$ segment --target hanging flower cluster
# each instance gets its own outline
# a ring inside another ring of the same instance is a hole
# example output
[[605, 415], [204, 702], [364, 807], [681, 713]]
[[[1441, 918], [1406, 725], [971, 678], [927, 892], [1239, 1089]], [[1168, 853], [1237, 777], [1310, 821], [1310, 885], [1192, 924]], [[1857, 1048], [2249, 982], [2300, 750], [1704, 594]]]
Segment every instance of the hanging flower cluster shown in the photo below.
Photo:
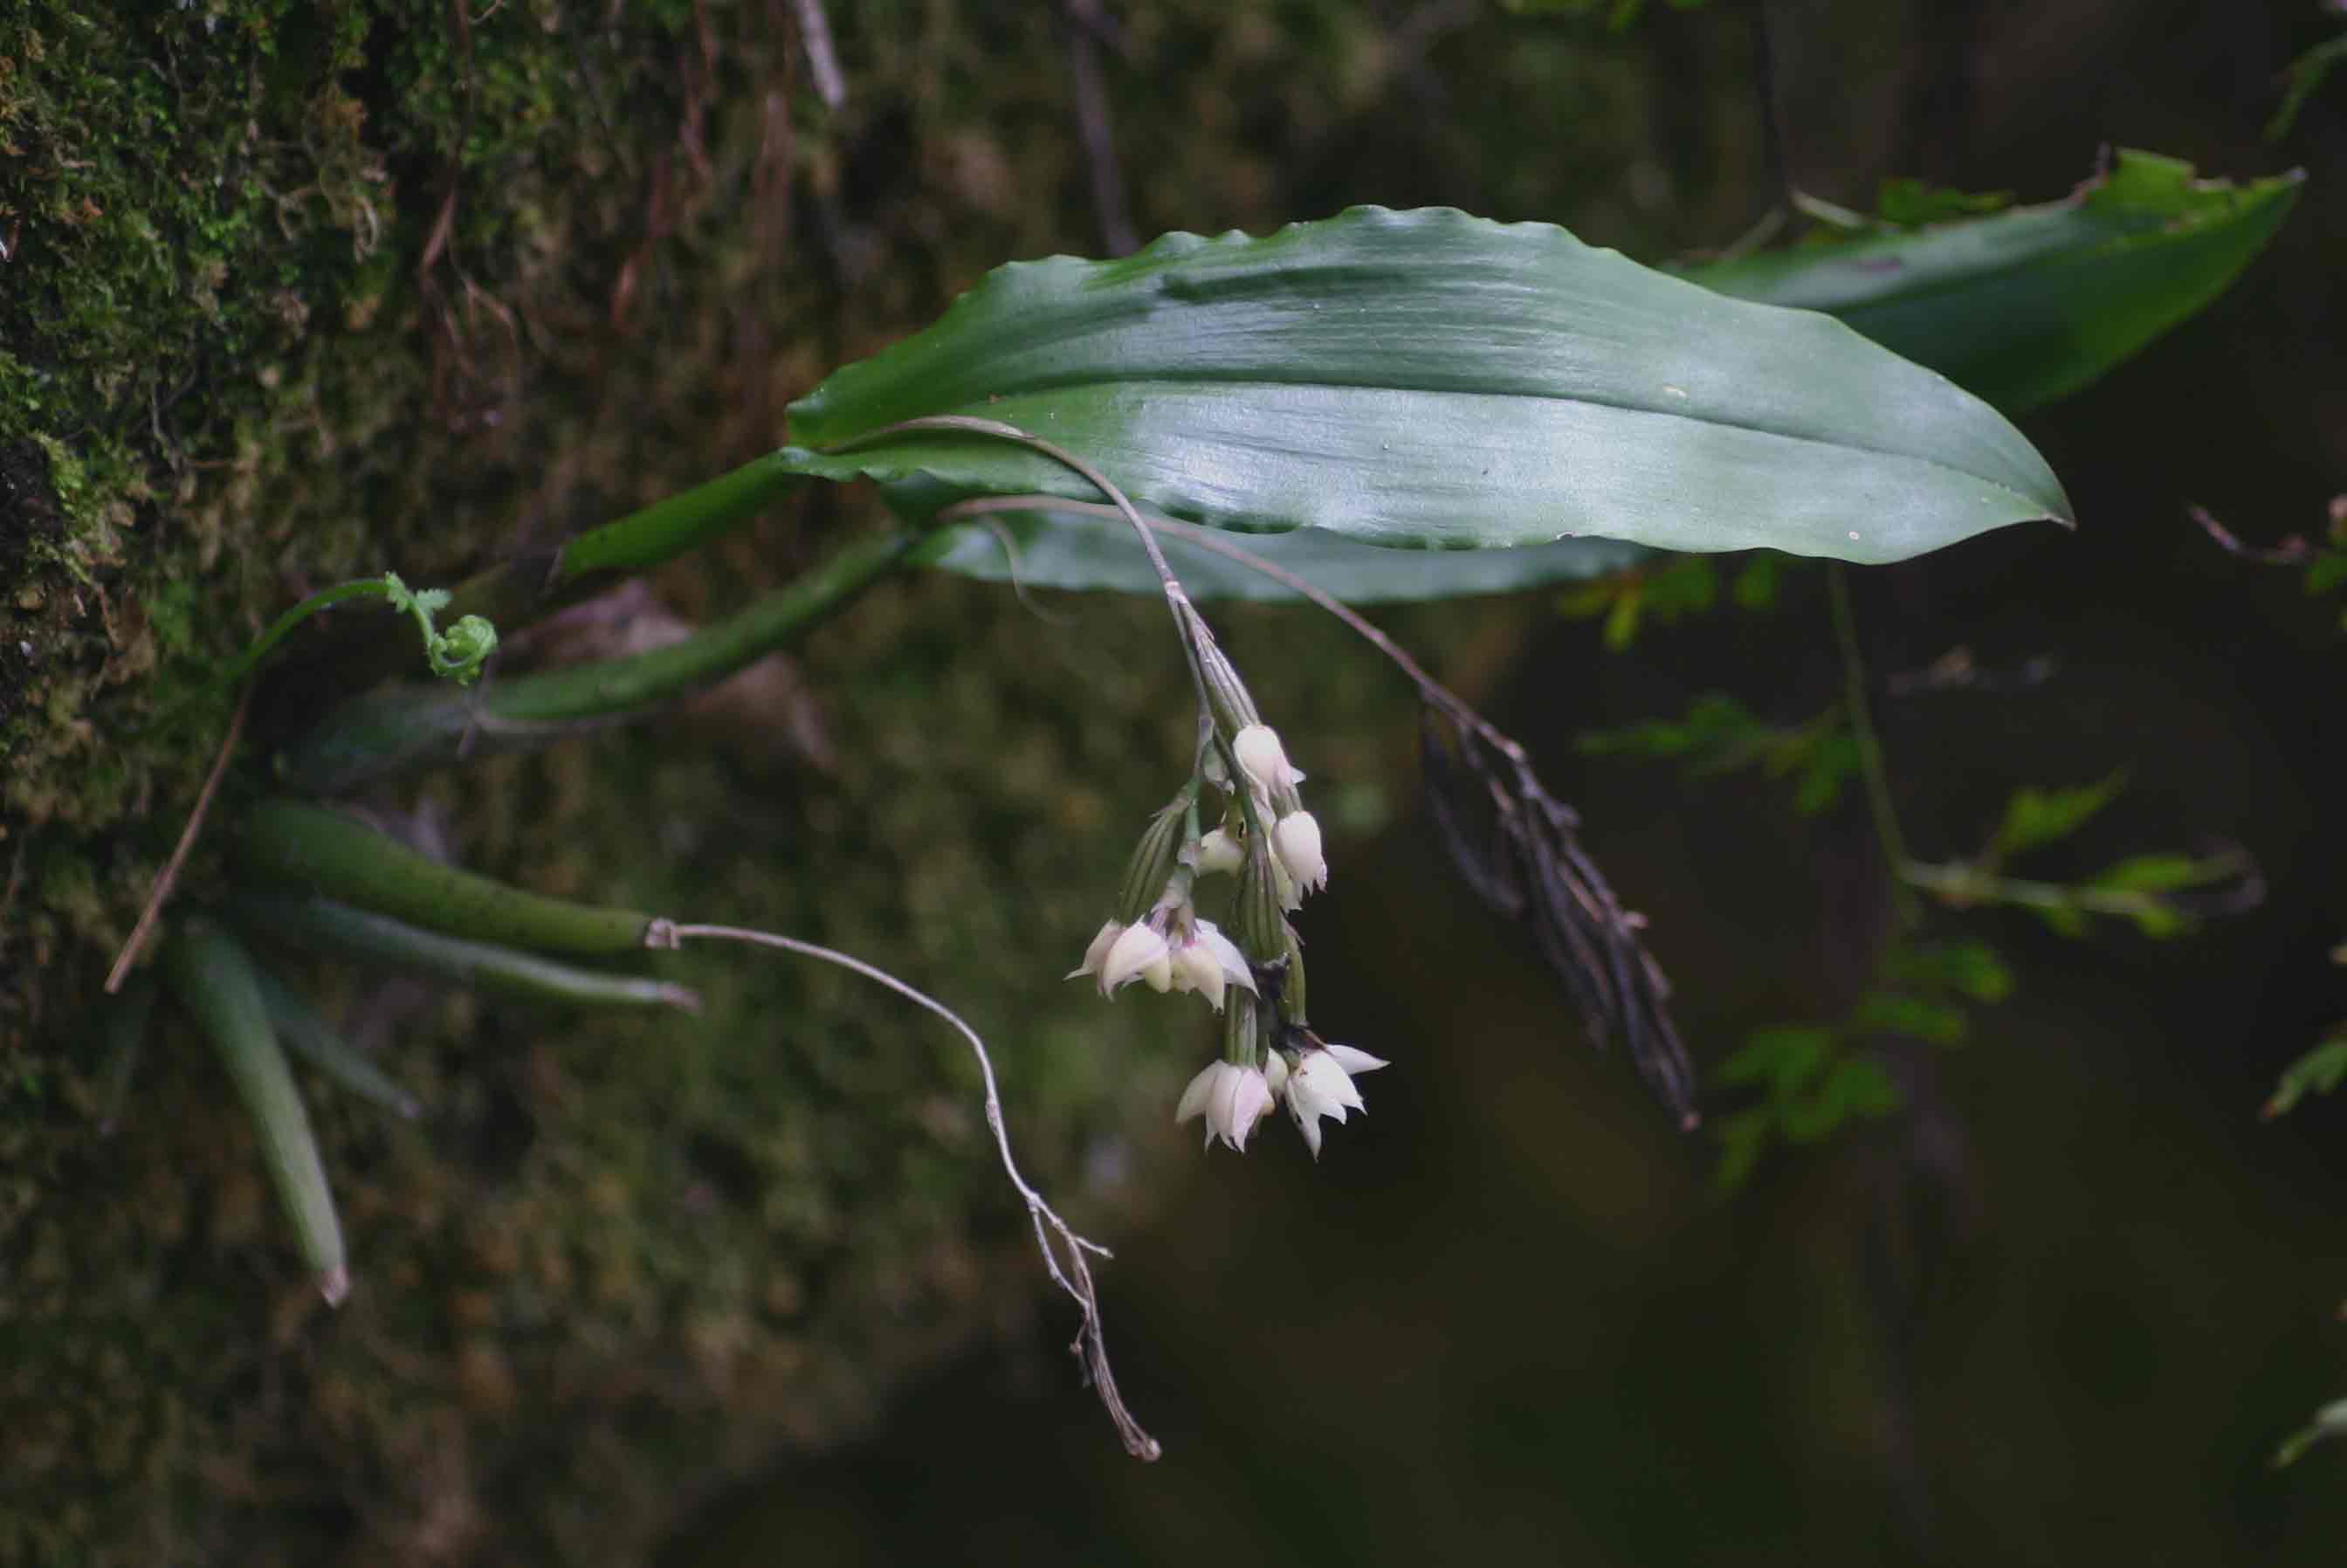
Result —
[[[1242, 1152], [1263, 1115], [1283, 1102], [1317, 1159], [1325, 1119], [1340, 1122], [1365, 1105], [1353, 1078], [1388, 1063], [1366, 1051], [1323, 1041], [1307, 1024], [1302, 943], [1286, 916], [1328, 882], [1321, 829], [1299, 796], [1306, 775], [1293, 765], [1276, 732], [1263, 723], [1245, 685], [1194, 609], [1177, 600], [1177, 617], [1186, 635], [1204, 698], [1200, 749], [1191, 780], [1153, 820], [1129, 860], [1113, 917], [1102, 925], [1071, 978], [1092, 977], [1107, 998], [1137, 980], [1160, 992], [1195, 992], [1223, 1017], [1223, 1054], [1193, 1079], [1177, 1106], [1176, 1122], [1204, 1119], [1206, 1139]], [[1235, 879], [1230, 934], [1198, 914], [1193, 899], [1199, 879], [1217, 874]], [[1201, 807], [1210, 790], [1222, 807], [1216, 825], [1205, 831]]]

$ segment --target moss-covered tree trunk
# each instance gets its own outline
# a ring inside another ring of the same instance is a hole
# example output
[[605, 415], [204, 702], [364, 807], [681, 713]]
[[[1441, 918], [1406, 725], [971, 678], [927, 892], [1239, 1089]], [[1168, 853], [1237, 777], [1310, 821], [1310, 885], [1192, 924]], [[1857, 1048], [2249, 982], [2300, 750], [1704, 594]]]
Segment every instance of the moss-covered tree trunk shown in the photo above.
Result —
[[[820, 101], [791, 0], [619, 5], [0, 1], [0, 742], [6, 753], [0, 907], [0, 1556], [38, 1561], [631, 1560], [697, 1496], [785, 1448], [820, 1443], [869, 1417], [889, 1379], [969, 1332], [979, 1299], [1030, 1289], [1036, 1268], [987, 1144], [970, 1066], [943, 1030], [847, 977], [773, 965], [702, 965], [701, 1020], [589, 1021], [285, 961], [428, 1107], [412, 1125], [310, 1086], [357, 1282], [339, 1312], [308, 1289], [223, 1076], [167, 1009], [115, 1110], [97, 990], [211, 764], [229, 711], [209, 677], [274, 613], [317, 586], [388, 569], [429, 584], [554, 542], [777, 445], [784, 405], [827, 369], [921, 323], [988, 265], [1014, 256], [1101, 247], [1059, 7], [833, 3], [847, 98]], [[1179, 669], [1149, 607], [1087, 606], [1078, 651], [993, 589], [931, 579], [887, 584], [809, 644], [796, 671], [764, 666], [715, 704], [367, 799], [469, 864], [550, 892], [783, 928], [853, 949], [952, 995], [997, 1039], [1030, 1168], [1094, 1217], [1139, 1200], [1127, 1148], [1154, 1149], [1188, 1061], [1181, 1022], [1056, 986], [1101, 915], [1123, 846], [1187, 761]], [[1140, 231], [1267, 224], [1361, 199], [1441, 198], [1535, 217], [1564, 124], [1622, 77], [1550, 36], [1519, 44], [1512, 100], [1451, 104], [1440, 137], [1394, 125], [1379, 106], [1441, 37], [1395, 30], [1374, 5], [1280, 16], [1187, 0], [1133, 7], [1099, 40]], [[868, 520], [859, 501], [811, 497], [679, 566], [579, 635], [607, 638], [730, 610]], [[200, 904], [278, 738], [335, 694], [282, 682], [256, 718], [179, 895]], [[1380, 678], [1335, 662], [1268, 677], [1332, 734]]]

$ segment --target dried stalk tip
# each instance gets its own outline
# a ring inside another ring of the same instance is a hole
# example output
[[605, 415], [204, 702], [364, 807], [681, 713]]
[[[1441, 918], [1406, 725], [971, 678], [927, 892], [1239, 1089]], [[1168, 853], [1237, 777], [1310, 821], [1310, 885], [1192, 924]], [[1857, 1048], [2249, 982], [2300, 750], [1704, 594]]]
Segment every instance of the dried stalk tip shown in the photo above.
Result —
[[1471, 890], [1497, 914], [1527, 926], [1542, 958], [1578, 1009], [1593, 1042], [1602, 1050], [1618, 1029], [1641, 1075], [1686, 1131], [1700, 1123], [1693, 1100], [1693, 1069], [1668, 1011], [1669, 984], [1639, 937], [1644, 922], [1624, 907], [1578, 842], [1578, 815], [1546, 792], [1521, 751], [1454, 698], [1439, 703], [1430, 695], [1422, 713], [1422, 760], [1429, 814], [1454, 867]]

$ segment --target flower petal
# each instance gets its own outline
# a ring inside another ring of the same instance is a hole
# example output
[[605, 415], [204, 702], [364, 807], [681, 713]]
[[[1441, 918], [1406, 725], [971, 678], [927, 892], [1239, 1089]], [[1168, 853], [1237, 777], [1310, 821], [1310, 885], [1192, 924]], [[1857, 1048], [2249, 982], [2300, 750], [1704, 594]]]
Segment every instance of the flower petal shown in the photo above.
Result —
[[1316, 1162], [1320, 1156], [1323, 1136], [1317, 1113], [1307, 1113], [1291, 1094], [1288, 1102], [1290, 1114]]
[[1113, 941], [1104, 955], [1099, 976], [1101, 989], [1104, 996], [1137, 978], [1141, 978], [1152, 964], [1165, 958], [1166, 945], [1163, 934], [1143, 921], [1125, 928]]
[[1213, 951], [1203, 939], [1195, 938], [1174, 949], [1173, 964], [1180, 989], [1197, 991], [1204, 997], [1214, 1010], [1221, 1011], [1224, 1006], [1227, 979], [1225, 969]]
[[1200, 876], [1224, 873], [1235, 875], [1244, 862], [1244, 851], [1236, 840], [1225, 829], [1218, 827], [1204, 835], [1200, 842], [1196, 869]]
[[1273, 832], [1273, 845], [1279, 862], [1301, 887], [1315, 891], [1326, 886], [1328, 876], [1320, 827], [1311, 813], [1298, 810], [1279, 819]]
[[1195, 943], [1211, 955], [1227, 981], [1255, 993], [1256, 987], [1251, 968], [1241, 950], [1211, 922], [1200, 919], [1196, 924]]
[[1081, 965], [1063, 978], [1070, 979], [1099, 974], [1109, 951], [1123, 930], [1120, 922], [1112, 919], [1104, 923], [1087, 948]]
[[1273, 1102], [1265, 1075], [1259, 1069], [1236, 1069], [1237, 1080], [1231, 1100], [1229, 1125], [1225, 1132], [1225, 1141], [1237, 1152], [1244, 1153], [1246, 1142], [1262, 1115], [1271, 1108]]
[[1206, 1112], [1210, 1096], [1220, 1070], [1225, 1067], [1226, 1063], [1218, 1061], [1210, 1064], [1193, 1078], [1185, 1088], [1177, 1105], [1176, 1121], [1177, 1125]]

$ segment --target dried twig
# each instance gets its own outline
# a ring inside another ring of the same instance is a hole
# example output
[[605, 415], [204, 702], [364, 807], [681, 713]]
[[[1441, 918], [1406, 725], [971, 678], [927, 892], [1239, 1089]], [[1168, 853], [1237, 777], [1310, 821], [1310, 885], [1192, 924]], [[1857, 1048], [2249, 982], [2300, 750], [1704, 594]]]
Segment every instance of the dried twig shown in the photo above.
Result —
[[251, 692], [250, 684], [241, 695], [221, 745], [175, 850], [153, 885], [138, 919], [114, 964], [103, 987], [106, 994], [118, 992], [150, 937], [153, 927], [200, 831], [241, 733]]
[[944, 1020], [966, 1040], [978, 1061], [984, 1086], [984, 1110], [1004, 1171], [1027, 1207], [1049, 1276], [1080, 1306], [1082, 1321], [1071, 1348], [1131, 1455], [1145, 1460], [1159, 1459], [1163, 1448], [1130, 1414], [1118, 1390], [1107, 1356], [1097, 1294], [1086, 1254], [1110, 1257], [1109, 1250], [1076, 1233], [1022, 1175], [1013, 1156], [990, 1055], [981, 1037], [965, 1020], [938, 1000], [884, 970], [850, 955], [803, 940], [754, 929], [715, 925], [684, 925], [662, 919], [653, 921], [644, 938], [647, 948], [675, 950], [687, 938], [733, 941], [777, 948], [833, 964], [875, 981]]
[[2218, 545], [2230, 554], [2260, 564], [2289, 566], [2303, 565], [2313, 558], [2314, 548], [2301, 536], [2289, 535], [2273, 547], [2261, 548], [2246, 545], [2207, 510], [2198, 506], [2188, 507], [2188, 515]]
[[1070, 77], [1080, 138], [1086, 159], [1092, 199], [1104, 248], [1110, 255], [1128, 255], [1137, 247], [1137, 238], [1117, 157], [1108, 97], [1101, 70], [1096, 37], [1103, 19], [1097, 0], [1063, 0]]
[[844, 107], [846, 95], [846, 82], [835, 51], [831, 33], [822, 0], [794, 0], [801, 44], [805, 50], [810, 78], [825, 107], [835, 113]]

